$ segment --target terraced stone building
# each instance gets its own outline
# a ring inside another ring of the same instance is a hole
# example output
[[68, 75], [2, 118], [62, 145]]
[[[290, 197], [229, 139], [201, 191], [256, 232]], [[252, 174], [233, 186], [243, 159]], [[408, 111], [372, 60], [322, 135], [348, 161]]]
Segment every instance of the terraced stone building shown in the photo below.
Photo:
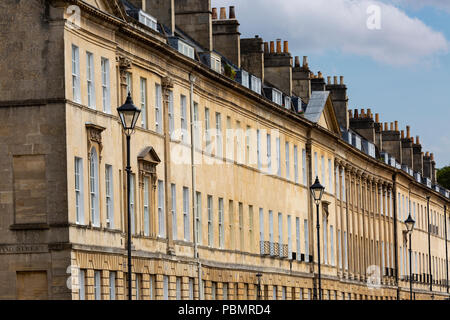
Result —
[[259, 290], [261, 299], [312, 299], [318, 295], [316, 213], [309, 189], [317, 176], [325, 189], [319, 213], [323, 299], [409, 299], [409, 245], [404, 222], [410, 213], [416, 222], [412, 238], [412, 278], [415, 299], [448, 299], [448, 216], [449, 192], [437, 184], [433, 154], [423, 153], [419, 138], [413, 139], [409, 128], [401, 132], [398, 122], [384, 123], [369, 109], [351, 111], [343, 77], [327, 78], [310, 70], [307, 58], [292, 57], [286, 40], [241, 39], [235, 8], [215, 10], [207, 0], [3, 0], [0, 4], [1, 28], [0, 67], [0, 299], [127, 299], [127, 201], [125, 137], [116, 109], [125, 102], [128, 92], [142, 112], [131, 140], [132, 185], [130, 189], [133, 269], [133, 299], [257, 299]]

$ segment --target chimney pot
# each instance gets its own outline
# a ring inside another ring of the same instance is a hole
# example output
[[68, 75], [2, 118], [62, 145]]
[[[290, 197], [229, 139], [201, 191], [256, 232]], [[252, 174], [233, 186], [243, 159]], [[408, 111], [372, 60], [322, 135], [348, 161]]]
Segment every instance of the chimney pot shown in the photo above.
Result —
[[300, 67], [300, 63], [299, 56], [296, 56], [295, 59], [295, 67]]
[[274, 53], [274, 41], [270, 41], [270, 53]]
[[318, 77], [319, 79], [323, 79], [323, 76], [321, 71], [318, 72]]
[[388, 122], [384, 123], [384, 131], [388, 131], [388, 123], [386, 123]]
[[365, 113], [365, 109], [361, 109], [361, 118], [365, 118], [366, 117]]
[[227, 18], [226, 12], [226, 8], [225, 7], [221, 7], [220, 10], [220, 19], [222, 20], [226, 20]]
[[229, 9], [229, 19], [236, 19], [235, 6], [230, 6]]
[[420, 137], [418, 136], [416, 136], [416, 144], [420, 144]]
[[328, 76], [327, 79], [327, 84], [330, 85], [331, 85], [331, 76]]
[[280, 54], [282, 52], [281, 47], [281, 39], [278, 39], [276, 40], [277, 44], [277, 53]]
[[288, 41], [284, 41], [284, 53], [289, 53], [289, 46]]
[[353, 114], [352, 110], [348, 110], [350, 120], [352, 117], [353, 119]]
[[215, 20], [217, 19], [217, 8], [215, 7], [213, 8], [212, 9], [212, 19]]
[[268, 42], [264, 42], [264, 51], [265, 53], [269, 53], [269, 43]]
[[334, 85], [337, 85], [338, 84], [337, 80], [337, 76], [334, 76]]
[[434, 155], [432, 152], [430, 155], [431, 160], [434, 161]]
[[426, 152], [425, 156], [428, 157], [429, 157], [429, 152]]
[[404, 130], [401, 130], [401, 138], [404, 139], [405, 138], [405, 134]]
[[370, 107], [367, 111], [367, 114], [368, 118], [372, 118], [372, 113]]
[[355, 109], [354, 112], [354, 118], [357, 118], [355, 119], [359, 118], [358, 113], [358, 109]]
[[395, 131], [398, 132], [399, 131], [398, 126], [398, 121], [396, 121], [394, 122], [395, 126]]
[[303, 56], [303, 67], [307, 68], [308, 66], [308, 57], [307, 56]]
[[411, 136], [410, 135], [410, 126], [406, 126], [407, 134], [407, 135], [408, 140]]
[[394, 124], [392, 121], [390, 124], [390, 131], [394, 131]]
[[375, 115], [375, 122], [377, 123], [381, 122], [379, 120], [379, 115], [377, 112]]
[[340, 76], [340, 85], [344, 85], [344, 76]]

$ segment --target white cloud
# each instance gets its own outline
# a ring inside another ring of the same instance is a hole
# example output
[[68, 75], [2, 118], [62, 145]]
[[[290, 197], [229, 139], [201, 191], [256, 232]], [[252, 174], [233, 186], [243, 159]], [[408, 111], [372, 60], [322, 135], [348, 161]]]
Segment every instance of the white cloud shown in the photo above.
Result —
[[[218, 0], [213, 0], [212, 5], [218, 7], [222, 6], [235, 5], [237, 16], [241, 24], [241, 32], [247, 35], [260, 35], [267, 41], [279, 38], [290, 41], [290, 49], [293, 54], [301, 54], [306, 51], [316, 53], [335, 51], [369, 57], [379, 62], [399, 66], [423, 63], [432, 59], [437, 55], [448, 51], [449, 43], [443, 34], [434, 30], [418, 19], [409, 17], [404, 11], [390, 4], [379, 1], [359, 0], [281, 0], [277, 1], [269, 0], [236, 0], [232, 1]], [[381, 10], [381, 30], [368, 30], [367, 23], [368, 17], [367, 8], [372, 5], [378, 5]], [[445, 1], [433, 0], [437, 3]]]

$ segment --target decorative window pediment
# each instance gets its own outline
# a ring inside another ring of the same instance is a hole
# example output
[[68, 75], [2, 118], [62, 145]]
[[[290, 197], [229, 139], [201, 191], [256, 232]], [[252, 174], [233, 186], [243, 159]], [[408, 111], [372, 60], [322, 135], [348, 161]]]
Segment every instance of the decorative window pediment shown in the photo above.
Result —
[[93, 146], [97, 146], [98, 147], [99, 159], [101, 163], [103, 145], [102, 144], [102, 133], [106, 128], [100, 126], [89, 122], [88, 122], [84, 125], [86, 126], [87, 134], [88, 150], [91, 150]]

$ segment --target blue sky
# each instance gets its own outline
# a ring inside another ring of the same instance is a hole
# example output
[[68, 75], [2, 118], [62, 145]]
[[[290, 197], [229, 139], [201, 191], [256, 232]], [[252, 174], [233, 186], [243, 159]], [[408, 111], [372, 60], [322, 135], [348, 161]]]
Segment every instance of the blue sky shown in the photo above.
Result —
[[[293, 56], [308, 56], [310, 68], [316, 73], [320, 71], [326, 76], [343, 75], [348, 88], [349, 109], [371, 108], [373, 113], [379, 113], [381, 122], [399, 121], [400, 129], [405, 129], [406, 125], [410, 125], [412, 136], [420, 136], [423, 151], [434, 153], [438, 168], [450, 164], [450, 0], [277, 0], [212, 0], [213, 7], [227, 7], [235, 4], [237, 18], [241, 25], [240, 30], [243, 37], [253, 37], [257, 34], [266, 41], [280, 39], [289, 41], [289, 48]], [[375, 28], [366, 26], [368, 20]]]

